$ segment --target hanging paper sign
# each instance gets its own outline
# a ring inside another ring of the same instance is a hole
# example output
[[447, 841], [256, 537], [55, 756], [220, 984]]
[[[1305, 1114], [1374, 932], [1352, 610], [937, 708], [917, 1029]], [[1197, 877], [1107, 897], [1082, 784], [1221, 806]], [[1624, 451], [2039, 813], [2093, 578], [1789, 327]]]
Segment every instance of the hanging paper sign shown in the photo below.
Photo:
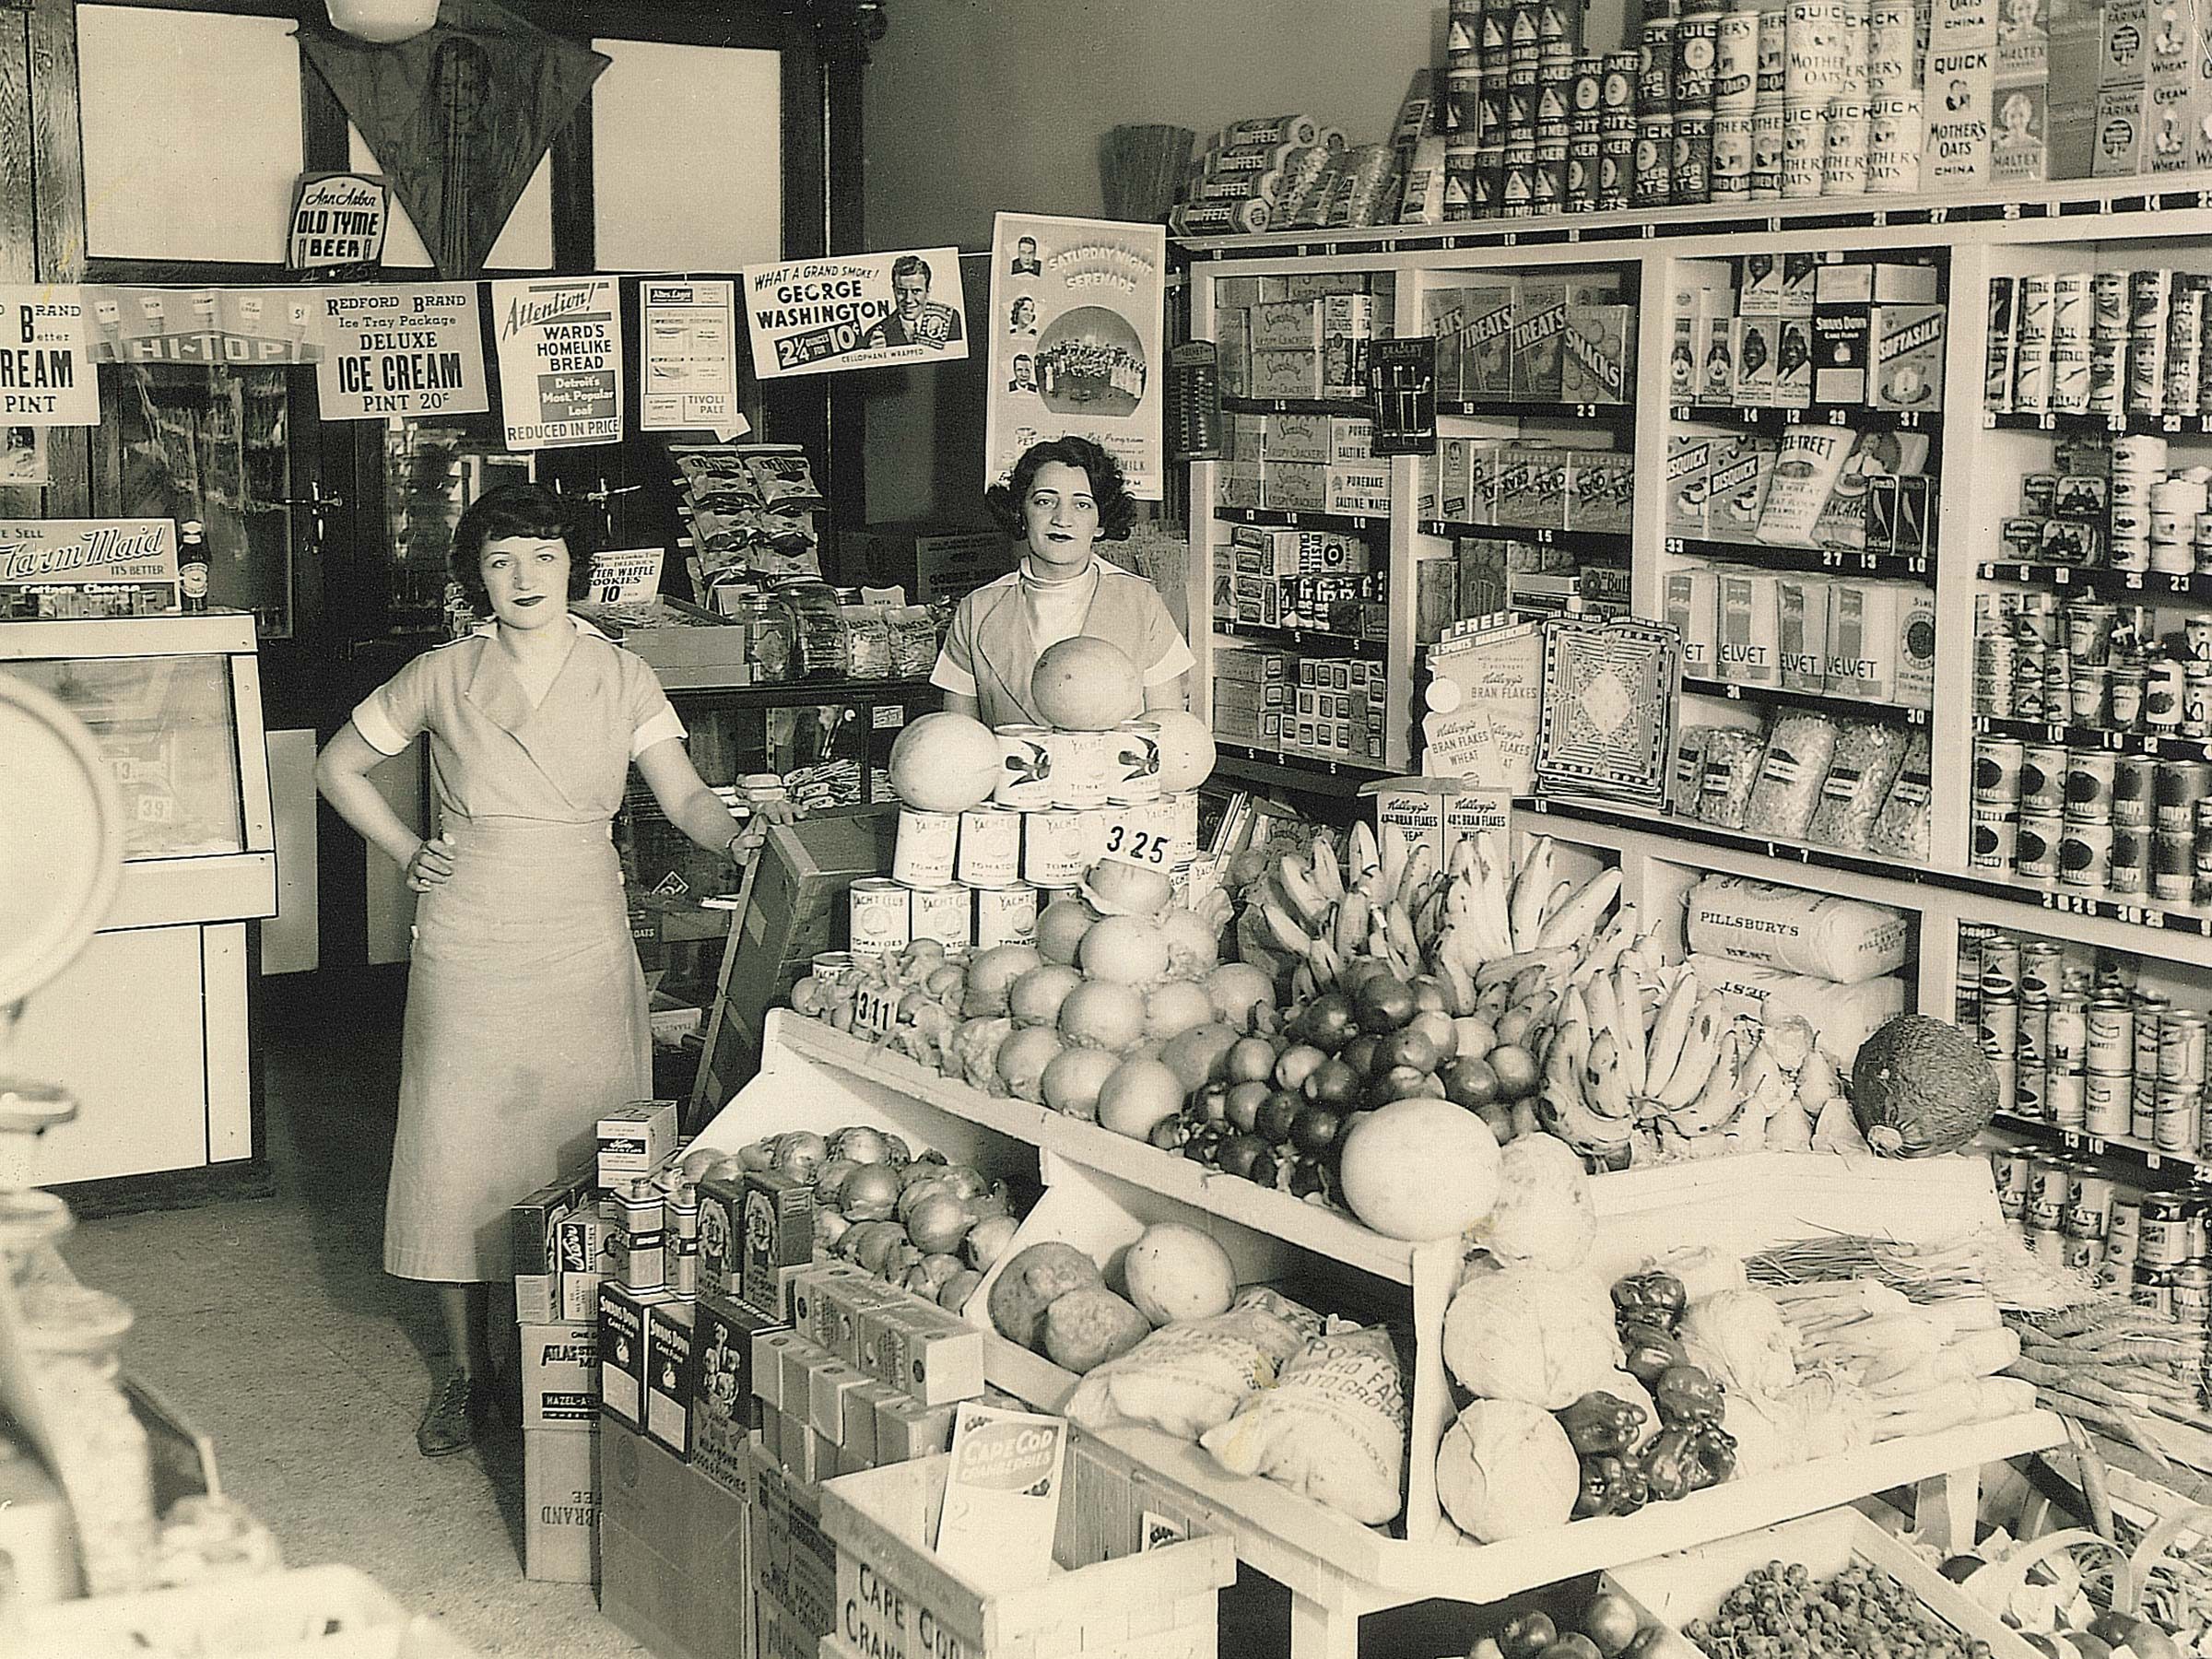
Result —
[[967, 358], [963, 299], [957, 249], [947, 248], [815, 259], [746, 269], [744, 276], [754, 372], [763, 379], [918, 362], [941, 362]]
[[1163, 413], [1167, 377], [1162, 351], [1165, 226], [1001, 213], [995, 217], [992, 256], [985, 482], [1004, 482], [1021, 453], [1036, 443], [1075, 434], [1097, 441], [1120, 462], [1132, 497], [1155, 501], [1164, 499]]
[[92, 285], [81, 289], [90, 323], [94, 362], [162, 362], [256, 366], [317, 362], [323, 347], [315, 325], [315, 300], [309, 290], [229, 288], [166, 288]]
[[643, 364], [640, 399], [640, 427], [647, 430], [709, 430], [724, 439], [744, 435], [751, 428], [737, 409], [734, 284], [725, 278], [707, 281], [645, 281], [641, 287], [641, 335]]
[[322, 288], [312, 291], [324, 351], [316, 371], [320, 412], [324, 419], [397, 418], [484, 412], [489, 406], [478, 320], [477, 289], [474, 285], [398, 284]]
[[98, 388], [87, 338], [83, 296], [78, 288], [46, 286], [0, 286], [0, 423], [30, 426], [93, 426], [100, 422]]
[[491, 284], [500, 378], [508, 447], [525, 451], [618, 441], [622, 425], [622, 360], [618, 284], [613, 277], [500, 280]]
[[7, 425], [0, 428], [0, 488], [41, 487], [49, 482], [44, 427]]
[[658, 594], [665, 553], [660, 547], [597, 552], [592, 556], [590, 575], [591, 599], [602, 605], [635, 604], [653, 599]]
[[295, 190], [286, 262], [290, 269], [327, 275], [335, 270], [365, 274], [380, 265], [388, 219], [389, 193], [382, 176], [347, 172], [312, 172], [301, 174]]

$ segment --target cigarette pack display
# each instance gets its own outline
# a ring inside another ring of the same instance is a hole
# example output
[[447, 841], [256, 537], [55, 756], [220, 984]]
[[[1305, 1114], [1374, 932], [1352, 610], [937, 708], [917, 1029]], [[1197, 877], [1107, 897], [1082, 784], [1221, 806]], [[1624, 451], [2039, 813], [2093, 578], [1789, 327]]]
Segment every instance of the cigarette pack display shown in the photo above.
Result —
[[646, 1364], [642, 1426], [647, 1436], [675, 1456], [688, 1462], [692, 1454], [691, 1402], [695, 1388], [699, 1352], [695, 1337], [695, 1306], [689, 1302], [670, 1300], [647, 1308]]
[[519, 1329], [523, 1395], [523, 1419], [525, 1430], [590, 1430], [599, 1413], [598, 1327], [595, 1315], [592, 1319], [523, 1324]]
[[606, 1414], [632, 1430], [641, 1430], [646, 1368], [646, 1321], [648, 1305], [639, 1293], [614, 1283], [601, 1286], [598, 1301], [599, 1406]]

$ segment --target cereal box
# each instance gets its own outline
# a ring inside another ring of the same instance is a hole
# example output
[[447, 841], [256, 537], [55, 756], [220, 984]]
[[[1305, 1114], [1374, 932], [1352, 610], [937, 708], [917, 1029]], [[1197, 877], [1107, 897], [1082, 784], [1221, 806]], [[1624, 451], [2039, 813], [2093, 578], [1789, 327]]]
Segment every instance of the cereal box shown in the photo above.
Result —
[[1631, 377], [1635, 335], [1634, 310], [1627, 305], [1569, 303], [1563, 348], [1561, 398], [1567, 404], [1617, 406], [1626, 402]]
[[1504, 399], [1513, 396], [1513, 329], [1518, 305], [1518, 282], [1500, 281], [1462, 290], [1463, 321], [1457, 339], [1459, 371], [1457, 395], [1477, 399]]

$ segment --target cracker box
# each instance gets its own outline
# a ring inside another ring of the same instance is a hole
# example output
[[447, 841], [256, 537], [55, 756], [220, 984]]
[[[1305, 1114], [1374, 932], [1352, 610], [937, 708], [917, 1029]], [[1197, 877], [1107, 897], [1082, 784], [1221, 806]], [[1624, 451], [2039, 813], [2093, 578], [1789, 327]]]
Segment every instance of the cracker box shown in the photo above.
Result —
[[678, 1458], [688, 1461], [692, 1453], [691, 1402], [695, 1386], [698, 1349], [695, 1340], [695, 1306], [692, 1302], [670, 1300], [648, 1307], [643, 1429], [647, 1437]]
[[[747, 1305], [766, 1313], [780, 1314], [784, 1311], [783, 1290], [788, 1270], [811, 1263], [814, 1228], [814, 1190], [809, 1183], [773, 1171], [751, 1171], [745, 1174], [736, 1241], [739, 1268], [735, 1294]], [[705, 1199], [702, 1192], [701, 1236], [702, 1240], [701, 1289], [708, 1289], [704, 1263]]]
[[1517, 281], [1500, 280], [1460, 290], [1463, 300], [1463, 317], [1457, 343], [1459, 375], [1456, 395], [1472, 399], [1502, 399], [1513, 396], [1512, 334], [1519, 305]]
[[1270, 414], [1265, 416], [1261, 454], [1264, 461], [1270, 461], [1325, 465], [1331, 457], [1331, 420], [1326, 415], [1302, 414]]
[[1263, 505], [1262, 474], [1259, 463], [1241, 463], [1218, 467], [1216, 478], [1216, 498], [1221, 507], [1258, 509]]
[[1332, 465], [1365, 464], [1374, 460], [1372, 419], [1363, 417], [1333, 416], [1328, 418], [1329, 432], [1329, 460]]
[[648, 1305], [642, 1294], [610, 1282], [600, 1287], [598, 1304], [599, 1395], [601, 1410], [631, 1430], [641, 1430], [647, 1339], [646, 1325]]
[[1626, 305], [1569, 302], [1562, 350], [1562, 402], [1572, 405], [1618, 406], [1627, 403], [1632, 376], [1635, 333], [1635, 310]]
[[1683, 676], [1693, 678], [1717, 678], [1718, 629], [1718, 575], [1708, 568], [1685, 568], [1667, 571], [1664, 582], [1664, 610], [1666, 622], [1680, 634]]
[[1828, 652], [1829, 582], [1825, 576], [1785, 574], [1777, 577], [1778, 638], [1780, 684], [1787, 689], [1818, 693], [1825, 692]]
[[1732, 683], [1757, 686], [1775, 686], [1779, 680], [1779, 616], [1775, 576], [1767, 572], [1722, 572], [1718, 581], [1718, 677]]
[[781, 1323], [733, 1300], [702, 1297], [696, 1305], [692, 1339], [695, 1355], [688, 1407], [692, 1462], [701, 1474], [734, 1491], [745, 1492], [750, 1437], [759, 1421], [759, 1403], [754, 1391], [754, 1338], [760, 1334], [789, 1330]]
[[1731, 327], [1732, 401], [1740, 407], [1767, 407], [1774, 404], [1776, 382], [1776, 365], [1782, 320], [1779, 316], [1733, 320]]
[[598, 1329], [596, 1319], [519, 1326], [524, 1429], [588, 1430], [594, 1426], [599, 1413]]
[[1316, 398], [1323, 394], [1323, 359], [1317, 351], [1253, 350], [1250, 353], [1247, 375], [1250, 396], [1265, 399]]
[[1282, 351], [1319, 353], [1323, 336], [1322, 307], [1318, 300], [1305, 300], [1262, 304], [1253, 308], [1249, 315], [1250, 344], [1255, 352]]
[[1262, 465], [1262, 504], [1270, 510], [1324, 512], [1327, 495], [1327, 468], [1325, 464], [1301, 464], [1268, 461]]
[[1328, 465], [1325, 469], [1324, 512], [1339, 514], [1360, 515], [1388, 514], [1392, 497], [1392, 470], [1389, 463], [1370, 461]]
[[1868, 403], [1873, 407], [1900, 410], [1938, 410], [1942, 408], [1947, 312], [1940, 304], [1877, 305], [1872, 312], [1872, 356]]
[[653, 1175], [675, 1150], [678, 1109], [672, 1100], [633, 1102], [597, 1120], [597, 1183], [603, 1187], [618, 1187], [633, 1178]]

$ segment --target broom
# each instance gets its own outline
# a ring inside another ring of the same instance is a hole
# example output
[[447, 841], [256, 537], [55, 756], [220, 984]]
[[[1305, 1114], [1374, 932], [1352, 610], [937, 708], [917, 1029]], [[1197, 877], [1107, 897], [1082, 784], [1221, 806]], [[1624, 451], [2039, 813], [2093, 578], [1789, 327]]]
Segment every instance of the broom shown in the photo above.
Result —
[[1104, 210], [1106, 218], [1136, 222], [1162, 221], [1175, 203], [1197, 136], [1192, 130], [1175, 125], [1131, 124], [1112, 127], [1102, 138], [1100, 154]]

